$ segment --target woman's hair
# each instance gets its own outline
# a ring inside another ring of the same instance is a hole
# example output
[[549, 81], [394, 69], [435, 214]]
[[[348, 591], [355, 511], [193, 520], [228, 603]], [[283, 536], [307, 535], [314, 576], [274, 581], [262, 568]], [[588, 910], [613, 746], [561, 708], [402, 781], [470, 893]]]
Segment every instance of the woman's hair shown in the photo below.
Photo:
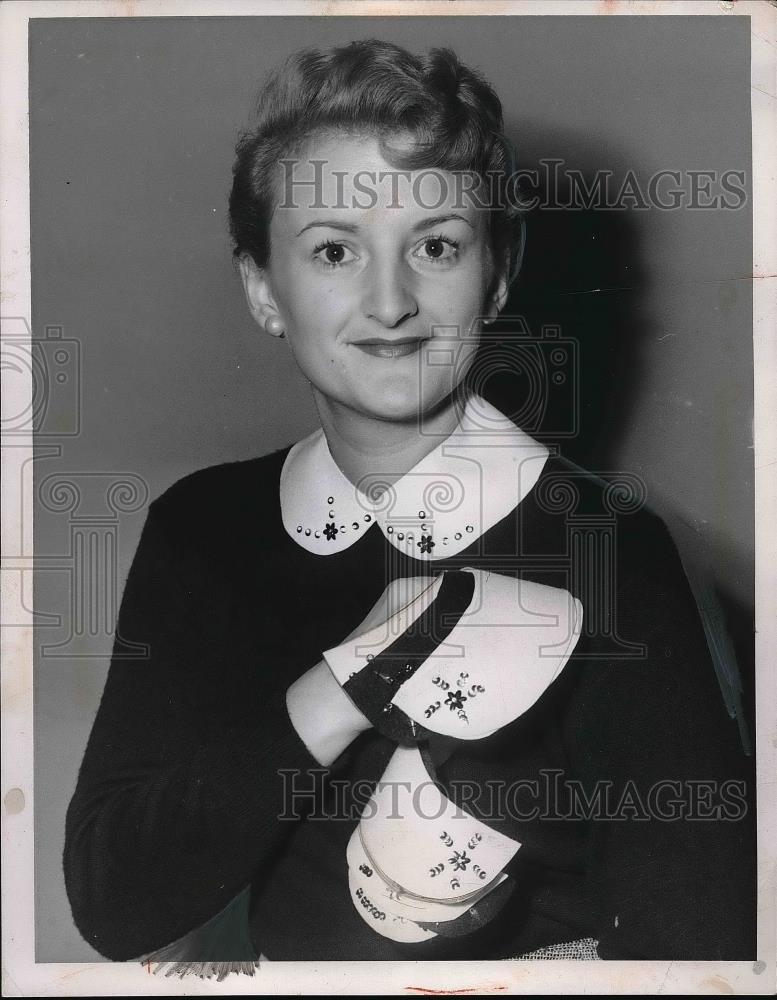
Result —
[[[370, 38], [324, 51], [308, 48], [292, 55], [262, 89], [254, 113], [254, 125], [240, 135], [229, 202], [230, 229], [236, 257], [249, 254], [260, 268], [266, 265], [270, 252], [269, 225], [277, 200], [276, 163], [297, 153], [312, 136], [338, 130], [376, 135], [384, 158], [397, 169], [434, 169], [475, 173], [488, 182], [491, 248], [497, 260], [508, 254], [513, 275], [519, 267], [524, 225], [520, 212], [507, 195], [506, 186], [513, 172], [512, 148], [504, 136], [501, 102], [490, 85], [448, 49], [434, 49], [420, 58], [395, 44]], [[391, 149], [389, 139], [408, 132], [414, 138], [410, 152]]]

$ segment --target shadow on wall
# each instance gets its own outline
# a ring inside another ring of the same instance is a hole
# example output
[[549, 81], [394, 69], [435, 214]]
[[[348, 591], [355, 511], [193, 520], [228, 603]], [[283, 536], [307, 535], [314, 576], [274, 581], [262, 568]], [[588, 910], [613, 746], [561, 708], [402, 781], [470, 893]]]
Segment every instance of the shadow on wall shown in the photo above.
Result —
[[[535, 437], [557, 447], [565, 457], [593, 472], [629, 472], [618, 464], [639, 400], [644, 371], [644, 343], [652, 328], [644, 288], [647, 282], [635, 220], [630, 212], [580, 208], [555, 210], [542, 207], [527, 212], [527, 246], [523, 267], [513, 286], [501, 319], [493, 326], [476, 361], [475, 388]], [[677, 542], [701, 611], [723, 696], [731, 717], [737, 716], [743, 747], [749, 752], [754, 712], [754, 610], [722, 578], [705, 539], [682, 521], [682, 513], [660, 510]], [[569, 202], [569, 186], [562, 181], [552, 197], [562, 206]], [[539, 189], [541, 206], [551, 194]]]
[[[613, 469], [638, 395], [642, 375], [641, 344], [648, 330], [642, 289], [645, 283], [634, 220], [628, 212], [589, 209], [559, 210], [536, 208], [527, 214], [527, 251], [522, 269], [513, 286], [503, 315], [523, 318], [532, 337], [542, 342], [544, 404], [521, 416], [529, 417], [529, 432], [558, 444], [566, 457], [592, 470]], [[515, 373], [503, 379], [495, 375], [492, 392], [512, 411], [516, 407], [505, 395], [516, 391]], [[531, 392], [539, 372], [525, 372], [526, 388]], [[561, 205], [568, 199], [569, 190], [560, 186], [554, 196]], [[514, 321], [508, 318], [498, 324], [504, 334]], [[558, 340], [563, 347], [560, 355], [553, 347]], [[541, 202], [550, 195], [540, 190]]]

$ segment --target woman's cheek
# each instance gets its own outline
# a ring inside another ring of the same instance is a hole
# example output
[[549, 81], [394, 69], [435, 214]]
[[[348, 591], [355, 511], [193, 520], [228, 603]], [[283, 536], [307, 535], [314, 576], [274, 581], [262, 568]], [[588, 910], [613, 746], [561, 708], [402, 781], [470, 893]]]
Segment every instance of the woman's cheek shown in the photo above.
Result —
[[451, 279], [439, 287], [436, 299], [448, 323], [462, 328], [463, 333], [467, 332], [474, 319], [481, 315], [486, 296], [486, 286], [480, 273], [459, 272], [451, 272]]

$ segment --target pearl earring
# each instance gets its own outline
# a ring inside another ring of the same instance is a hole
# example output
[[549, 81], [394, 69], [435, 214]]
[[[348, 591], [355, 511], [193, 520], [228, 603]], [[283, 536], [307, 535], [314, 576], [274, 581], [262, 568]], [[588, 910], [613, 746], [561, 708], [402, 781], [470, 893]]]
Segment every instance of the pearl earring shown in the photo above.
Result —
[[285, 336], [284, 326], [282, 320], [277, 316], [270, 316], [265, 323], [265, 328], [266, 332], [275, 337], [282, 338]]

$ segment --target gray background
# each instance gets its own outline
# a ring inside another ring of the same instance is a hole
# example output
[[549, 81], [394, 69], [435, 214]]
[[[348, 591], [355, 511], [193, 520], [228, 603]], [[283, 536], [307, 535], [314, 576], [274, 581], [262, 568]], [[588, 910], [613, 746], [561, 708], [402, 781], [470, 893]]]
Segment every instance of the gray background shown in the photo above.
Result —
[[[377, 35], [418, 51], [446, 43], [490, 78], [503, 100], [508, 127], [524, 167], [553, 156], [582, 171], [633, 169], [644, 183], [655, 170], [745, 170], [750, 176], [749, 19], [740, 17], [335, 18], [52, 19], [30, 22], [33, 334], [43, 340], [52, 325], [80, 348], [79, 372], [57, 389], [36, 443], [36, 489], [46, 496], [36, 507], [36, 607], [38, 619], [35, 695], [36, 960], [90, 962], [97, 958], [72, 925], [61, 872], [64, 815], [107, 670], [112, 616], [143, 520], [143, 482], [152, 498], [183, 474], [210, 464], [262, 454], [306, 435], [317, 423], [312, 401], [283, 344], [260, 335], [249, 318], [231, 261], [225, 223], [234, 141], [263, 73], [294, 48]], [[533, 324], [556, 323], [581, 346], [582, 424], [562, 450], [593, 470], [627, 469], [645, 478], [651, 503], [669, 522], [685, 557], [710, 564], [748, 685], [751, 662], [753, 579], [751, 261], [750, 202], [740, 211], [535, 212], [529, 219], [528, 260], [509, 305]], [[100, 618], [87, 627], [77, 623], [79, 539], [88, 534], [114, 583], [116, 595], [90, 595]], [[107, 498], [106, 483], [133, 483], [121, 502]], [[60, 434], [75, 411], [74, 386], [79, 400], [77, 434]], [[56, 488], [64, 480], [76, 485], [78, 500]]]

